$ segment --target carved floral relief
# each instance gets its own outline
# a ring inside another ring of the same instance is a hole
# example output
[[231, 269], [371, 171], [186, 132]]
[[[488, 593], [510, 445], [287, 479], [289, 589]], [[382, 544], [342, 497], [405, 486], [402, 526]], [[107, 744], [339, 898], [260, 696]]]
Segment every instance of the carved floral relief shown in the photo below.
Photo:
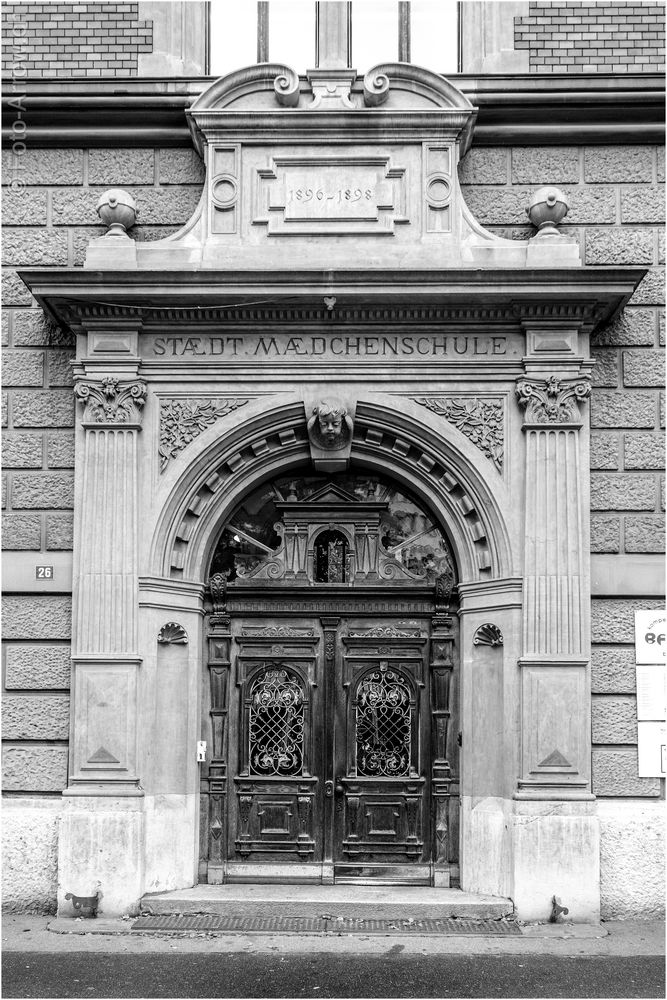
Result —
[[163, 400], [160, 405], [159, 451], [161, 472], [165, 471], [169, 462], [199, 435], [217, 420], [249, 402], [249, 398], [219, 398], [215, 399], [188, 400], [176, 399]]
[[501, 400], [491, 400], [474, 397], [466, 397], [437, 395], [426, 397], [413, 397], [414, 401], [442, 417], [458, 429], [492, 462], [498, 471], [502, 473], [504, 450], [503, 405]]

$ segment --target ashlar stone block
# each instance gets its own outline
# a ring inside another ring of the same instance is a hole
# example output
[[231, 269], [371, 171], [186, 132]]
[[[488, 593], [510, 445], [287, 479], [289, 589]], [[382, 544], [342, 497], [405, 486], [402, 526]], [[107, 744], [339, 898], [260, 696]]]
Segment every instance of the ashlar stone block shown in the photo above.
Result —
[[154, 180], [154, 149], [124, 149], [89, 149], [88, 179], [90, 184], [108, 185], [114, 187], [125, 185], [152, 184]]
[[570, 207], [566, 220], [569, 225], [589, 225], [612, 224], [617, 222], [616, 193], [614, 188], [598, 187], [564, 187], [562, 192], [567, 195]]
[[592, 754], [592, 790], [597, 797], [616, 796], [660, 796], [661, 778], [642, 778], [638, 776], [638, 757], [637, 750], [632, 748], [616, 749], [594, 748]]
[[625, 350], [623, 354], [623, 378], [624, 386], [642, 388], [653, 387], [660, 388], [665, 384], [665, 373], [664, 352], [659, 350]]
[[591, 654], [591, 684], [592, 692], [596, 694], [613, 694], [636, 693], [636, 670], [634, 649], [628, 649], [621, 647], [613, 647], [609, 648], [593, 647]]
[[16, 473], [13, 478], [12, 493], [12, 504], [15, 509], [73, 509], [74, 497], [74, 475], [69, 472], [41, 472], [39, 473]]
[[595, 387], [616, 387], [619, 383], [619, 375], [618, 352], [613, 349], [596, 349], [592, 355], [595, 361], [595, 366], [592, 372], [592, 385]]
[[591, 397], [591, 426], [595, 428], [639, 428], [654, 429], [657, 417], [655, 395], [652, 391], [636, 392], [629, 392], [596, 390]]
[[607, 517], [592, 514], [590, 524], [590, 544], [592, 553], [620, 553], [621, 528], [621, 521], [619, 516]]
[[15, 156], [10, 148], [2, 152], [3, 183], [8, 183], [13, 177], [20, 178], [27, 185], [81, 185], [83, 181], [83, 149], [31, 149], [29, 146], [21, 156]]
[[6, 551], [39, 551], [41, 547], [41, 515], [2, 514], [2, 549]]
[[568, 184], [576, 184], [579, 180], [579, 149], [575, 147], [518, 147], [511, 150], [512, 183], [545, 185]]
[[652, 232], [646, 230], [614, 229], [608, 230], [587, 230], [586, 238], [585, 263], [591, 265], [653, 264], [654, 244]]
[[48, 374], [48, 385], [56, 387], [73, 386], [73, 372], [71, 363], [74, 359], [74, 351], [59, 351], [50, 351], [47, 356]]
[[615, 346], [619, 347], [632, 346], [653, 346], [655, 338], [655, 314], [652, 309], [627, 307], [623, 310], [615, 320], [595, 334], [595, 346]]
[[584, 159], [584, 180], [588, 183], [650, 183], [653, 178], [653, 148], [644, 146], [594, 146], [585, 148]]
[[70, 595], [52, 595], [4, 595], [2, 599], [3, 621], [3, 634], [6, 641], [15, 640], [71, 639], [72, 602]]
[[664, 286], [665, 282], [664, 267], [662, 268], [652, 268], [641, 281], [629, 301], [631, 305], [665, 305], [665, 291]]
[[637, 188], [625, 187], [621, 189], [621, 222], [626, 223], [650, 223], [659, 224], [664, 222], [665, 211], [664, 206], [664, 192], [656, 187], [652, 186], [642, 186]]
[[623, 435], [623, 447], [624, 469], [629, 470], [639, 470], [646, 469], [661, 470], [665, 468], [665, 438], [663, 434], [652, 434], [631, 432]]
[[66, 232], [47, 229], [42, 230], [23, 228], [19, 229], [5, 229], [3, 236], [2, 255], [3, 265], [9, 265], [17, 267], [28, 266], [66, 266], [68, 262], [68, 248]]
[[70, 389], [54, 389], [47, 391], [18, 391], [14, 393], [13, 404], [13, 423], [15, 428], [41, 428], [74, 427], [74, 396]]
[[462, 185], [506, 185], [508, 178], [508, 157], [507, 150], [503, 148], [485, 147], [471, 148], [459, 164], [459, 179]]
[[28, 306], [32, 304], [33, 300], [31, 293], [15, 271], [11, 270], [7, 270], [2, 272], [2, 304], [5, 306]]
[[70, 645], [20, 644], [9, 644], [6, 650], [6, 666], [5, 687], [9, 690], [15, 689], [26, 690], [49, 690], [70, 689], [71, 655]]
[[636, 699], [631, 696], [613, 696], [599, 695], [592, 698], [592, 742], [599, 744], [637, 744], [637, 728]]
[[3, 786], [5, 791], [40, 792], [60, 792], [67, 786], [68, 747], [23, 746], [25, 747], [3, 747], [2, 764]]
[[618, 436], [614, 433], [592, 433], [590, 441], [590, 466], [592, 470], [615, 470], [619, 468], [619, 443]]
[[648, 599], [637, 600], [621, 599], [594, 598], [591, 603], [591, 638], [594, 643], [617, 644], [634, 644], [635, 640], [634, 623], [634, 612], [639, 609], [656, 610], [664, 608], [664, 602]]
[[35, 386], [42, 387], [44, 383], [44, 352], [25, 349], [8, 349], [3, 352], [2, 382], [4, 386]]
[[2, 226], [47, 226], [47, 194], [46, 190], [24, 188], [17, 191], [4, 191], [2, 199]]
[[47, 450], [47, 463], [50, 468], [73, 468], [75, 457], [75, 441], [73, 432], [61, 431], [62, 432], [55, 431], [47, 434], [46, 446]]
[[32, 469], [41, 468], [43, 463], [43, 435], [38, 432], [27, 432], [23, 433], [8, 431], [2, 435], [2, 464], [4, 468], [13, 469]]
[[591, 511], [655, 510], [657, 498], [656, 478], [649, 475], [641, 475], [626, 473], [592, 473], [591, 478]]
[[205, 171], [203, 162], [194, 149], [160, 149], [159, 154], [159, 181], [160, 185], [175, 184], [192, 184], [201, 185], [205, 178]]
[[40, 309], [15, 310], [13, 317], [13, 343], [15, 347], [39, 347], [64, 346], [69, 343], [74, 345], [74, 336], [69, 332], [57, 327]]
[[47, 695], [7, 695], [3, 698], [2, 711], [3, 738], [7, 740], [67, 740], [69, 735], [69, 710], [70, 700], [68, 695], [60, 694]]
[[73, 546], [73, 515], [67, 514], [47, 514], [46, 519], [46, 547], [48, 551], [67, 550], [72, 550]]
[[646, 516], [635, 516], [625, 515], [624, 542], [625, 551], [629, 553], [663, 553], [665, 549], [665, 517], [660, 514]]

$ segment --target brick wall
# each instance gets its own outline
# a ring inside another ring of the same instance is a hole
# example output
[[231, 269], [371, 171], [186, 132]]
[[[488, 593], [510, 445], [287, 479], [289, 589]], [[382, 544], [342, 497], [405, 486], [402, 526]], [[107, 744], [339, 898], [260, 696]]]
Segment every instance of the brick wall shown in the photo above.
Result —
[[[466, 199], [478, 221], [501, 236], [522, 240], [533, 234], [523, 211], [530, 191], [544, 184], [557, 184], [568, 196], [572, 205], [562, 232], [579, 240], [586, 265], [641, 265], [650, 269], [622, 314], [593, 337], [592, 352], [595, 361], [591, 407], [591, 548], [593, 553], [646, 555], [664, 551], [664, 419], [662, 412], [664, 378], [664, 227], [664, 148], [624, 147], [473, 148], [462, 163], [460, 175]], [[656, 607], [658, 602], [596, 599], [593, 603], [593, 788], [598, 796], [651, 796], [660, 794], [660, 780], [637, 778], [633, 608]]]
[[515, 50], [528, 50], [530, 71], [540, 73], [585, 72], [664, 72], [665, 20], [665, 4], [634, 1], [610, 3], [579, 1], [558, 3], [547, 0], [530, 0], [528, 16], [515, 18]]
[[3, 3], [2, 18], [3, 38], [2, 49], [3, 73], [9, 73], [20, 64], [22, 79], [26, 74], [31, 78], [68, 75], [75, 77], [116, 75], [137, 76], [139, 54], [153, 52], [153, 23], [138, 19], [138, 3], [86, 3], [88, 2]]
[[[2, 440], [3, 485], [2, 548], [16, 553], [34, 553], [34, 562], [52, 563], [54, 553], [72, 550], [74, 465], [74, 406], [71, 364], [75, 347], [73, 338], [46, 319], [15, 272], [20, 266], [81, 266], [88, 240], [105, 232], [94, 211], [99, 194], [116, 183], [130, 190], [138, 202], [140, 224], [132, 231], [135, 239], [157, 239], [174, 232], [193, 215], [203, 183], [203, 167], [194, 151], [185, 149], [51, 150], [28, 149], [13, 170], [12, 151], [3, 152], [3, 178], [6, 186], [19, 176], [23, 187], [3, 188], [2, 220], [4, 224], [2, 342], [3, 347]], [[4, 599], [3, 775], [5, 792], [55, 794], [65, 788], [67, 769], [68, 707], [71, 599], [68, 595], [7, 595]]]

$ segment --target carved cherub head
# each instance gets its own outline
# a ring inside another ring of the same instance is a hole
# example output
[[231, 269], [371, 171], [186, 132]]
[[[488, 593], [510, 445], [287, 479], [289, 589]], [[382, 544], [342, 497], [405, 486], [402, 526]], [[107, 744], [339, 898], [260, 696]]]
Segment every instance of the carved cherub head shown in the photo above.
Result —
[[323, 400], [314, 408], [313, 412], [316, 416], [320, 435], [325, 445], [331, 447], [343, 434], [343, 422], [347, 412], [344, 406], [336, 401], [328, 400]]

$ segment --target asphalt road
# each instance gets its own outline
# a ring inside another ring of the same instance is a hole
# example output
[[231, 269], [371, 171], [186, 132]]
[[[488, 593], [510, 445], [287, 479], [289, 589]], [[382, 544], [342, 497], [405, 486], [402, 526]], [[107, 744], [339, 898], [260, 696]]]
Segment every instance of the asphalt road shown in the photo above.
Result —
[[404, 946], [397, 943], [386, 956], [375, 956], [237, 954], [126, 954], [6, 952], [2, 966], [2, 994], [4, 998], [157, 998], [268, 998], [303, 997], [322, 998], [431, 997], [454, 998], [482, 997], [535, 998], [548, 997], [587, 998], [661, 998], [665, 996], [664, 958], [650, 956], [628, 957], [609, 956], [565, 957], [546, 955], [427, 955], [403, 954]]

